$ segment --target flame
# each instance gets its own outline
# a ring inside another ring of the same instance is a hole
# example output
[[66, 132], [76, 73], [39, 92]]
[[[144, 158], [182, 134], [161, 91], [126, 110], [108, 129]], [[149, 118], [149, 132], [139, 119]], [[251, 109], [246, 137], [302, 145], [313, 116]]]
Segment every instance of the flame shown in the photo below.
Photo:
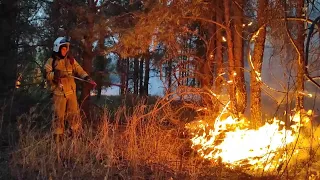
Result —
[[299, 94], [312, 98], [314, 96], [310, 93], [302, 92], [298, 92]]
[[222, 40], [223, 42], [227, 42], [227, 41], [226, 37], [222, 36]]
[[16, 89], [20, 88], [21, 82], [18, 80], [16, 80], [15, 85]]
[[[285, 128], [285, 122], [278, 119], [274, 118], [258, 129], [249, 129], [249, 121], [243, 118], [236, 118], [228, 114], [227, 109], [229, 102], [224, 108], [219, 116], [215, 119], [214, 123], [211, 124], [203, 120], [187, 124], [186, 128], [190, 130], [192, 137], [192, 148], [202, 157], [215, 163], [222, 163], [231, 168], [242, 167], [246, 167], [247, 169], [257, 171], [257, 170], [270, 171], [277, 169], [287, 160], [290, 155], [288, 149], [289, 145], [297, 140], [300, 127], [309, 122], [312, 111], [309, 111], [303, 115], [302, 113], [296, 112], [290, 119], [291, 124], [290, 128]], [[293, 153], [298, 153], [295, 149]]]

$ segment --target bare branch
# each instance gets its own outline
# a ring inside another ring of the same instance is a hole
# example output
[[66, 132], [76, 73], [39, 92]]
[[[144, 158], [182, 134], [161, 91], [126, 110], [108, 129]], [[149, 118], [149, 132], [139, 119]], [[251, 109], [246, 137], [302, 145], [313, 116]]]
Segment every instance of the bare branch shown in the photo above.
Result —
[[219, 26], [224, 29], [228, 28], [224, 25], [212, 20], [199, 17], [181, 17], [185, 19], [199, 20], [215, 24]]

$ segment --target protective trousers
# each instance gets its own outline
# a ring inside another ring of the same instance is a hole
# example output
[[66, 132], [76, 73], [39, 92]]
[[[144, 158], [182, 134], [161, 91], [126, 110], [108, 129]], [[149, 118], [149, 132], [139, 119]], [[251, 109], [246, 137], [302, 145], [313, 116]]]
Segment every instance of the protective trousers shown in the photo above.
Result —
[[53, 100], [54, 120], [53, 124], [54, 132], [55, 134], [60, 135], [64, 133], [65, 127], [65, 120], [67, 120], [71, 128], [72, 132], [73, 133], [77, 133], [80, 127], [80, 116], [79, 111], [76, 94], [74, 93], [66, 96], [60, 95], [53, 95]]

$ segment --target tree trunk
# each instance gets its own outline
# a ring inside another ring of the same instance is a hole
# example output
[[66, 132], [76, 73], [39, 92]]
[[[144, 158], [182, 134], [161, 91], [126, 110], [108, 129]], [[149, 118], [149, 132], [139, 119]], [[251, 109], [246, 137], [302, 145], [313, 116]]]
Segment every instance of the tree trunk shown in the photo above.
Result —
[[[94, 41], [93, 36], [94, 38], [94, 19], [92, 18], [88, 18], [86, 24], [87, 22], [87, 26], [88, 32], [86, 37], [85, 37], [83, 57], [83, 69], [90, 75], [91, 75], [92, 69], [92, 63], [94, 55], [92, 51], [92, 45]], [[90, 112], [89, 105], [91, 85], [88, 83], [83, 83], [83, 87], [81, 95], [81, 107], [87, 118], [91, 117], [90, 116]], [[88, 0], [88, 4], [90, 12], [90, 13], [94, 14], [95, 10], [95, 5], [93, 0]]]
[[148, 96], [149, 92], [148, 91], [149, 84], [150, 72], [150, 55], [148, 51], [147, 54], [145, 57], [145, 69], [144, 84], [144, 92], [143, 96], [144, 95]]
[[233, 33], [234, 43], [234, 56], [236, 77], [235, 80], [236, 88], [237, 112], [243, 114], [246, 108], [246, 103], [247, 99], [245, 82], [244, 73], [244, 69], [243, 48], [243, 19], [244, 13], [242, 9], [243, 7], [243, 0], [237, 0], [233, 3], [234, 17]]
[[[222, 32], [220, 28], [217, 28], [216, 37], [216, 51], [215, 58], [216, 62], [215, 77], [215, 93], [219, 95], [220, 94], [221, 94], [222, 89], [222, 85], [223, 79], [221, 75], [224, 71], [223, 70], [223, 57], [222, 38]], [[221, 4], [222, 3], [220, 0], [216, 0], [217, 6], [218, 7], [216, 11], [216, 20], [218, 23], [222, 23], [223, 22], [222, 18], [222, 13], [217, 10], [221, 9], [222, 10], [223, 8]]]
[[[201, 66], [202, 66], [201, 70], [203, 70], [199, 73], [200, 75], [200, 80], [201, 88], [205, 89], [203, 90], [211, 89], [211, 86], [210, 81], [212, 76], [211, 71], [211, 58], [204, 58], [204, 62], [200, 62], [202, 63]], [[202, 103], [206, 106], [212, 107], [212, 103], [211, 96], [209, 94], [203, 94], [201, 98], [202, 98]]]
[[[209, 42], [208, 47], [207, 47], [202, 50], [205, 51], [200, 53], [204, 55], [202, 56], [200, 56], [202, 61], [200, 63], [200, 73], [199, 71], [201, 87], [204, 88], [211, 88], [212, 72], [212, 65], [215, 57], [211, 56], [211, 53], [213, 53], [214, 45], [214, 41], [212, 41], [211, 42], [211, 38], [214, 33], [214, 30], [212, 25], [209, 25], [209, 28], [204, 30], [201, 30], [200, 33], [203, 37], [205, 34], [209, 34], [207, 35], [210, 39], [210, 40], [207, 41]], [[199, 28], [202, 29], [204, 28]]]
[[223, 1], [224, 5], [225, 18], [226, 26], [227, 46], [228, 57], [229, 65], [228, 76], [229, 74], [229, 88], [230, 104], [229, 108], [235, 115], [239, 115], [238, 114], [236, 107], [237, 107], [236, 100], [236, 91], [235, 86], [236, 88], [234, 72], [235, 74], [235, 66], [233, 48], [233, 43], [231, 27], [230, 16], [230, 0], [225, 0]]
[[132, 93], [137, 94], [140, 92], [138, 92], [139, 86], [139, 61], [135, 56], [134, 61], [134, 65], [133, 80], [134, 92]]
[[[214, 54], [216, 49], [216, 38], [215, 34], [216, 34], [218, 28], [217, 27], [215, 24], [212, 24], [210, 27], [209, 36], [210, 34], [209, 47], [209, 48], [207, 52], [207, 59], [209, 59], [209, 63], [208, 65], [210, 66], [209, 71], [209, 77], [210, 89], [212, 89], [214, 81], [214, 77], [215, 71], [214, 69], [216, 60], [215, 58], [216, 58]], [[216, 20], [215, 13], [212, 18], [213, 22], [214, 21]]]
[[[206, 42], [200, 41], [199, 45], [203, 45], [203, 48], [200, 48], [199, 55], [200, 59], [200, 72], [199, 72], [201, 88], [202, 88], [206, 91], [211, 90], [213, 82], [213, 70], [215, 58], [213, 52], [214, 54], [215, 44], [215, 39], [214, 39], [216, 31], [214, 30], [216, 29], [214, 24], [207, 24], [209, 25], [205, 27], [207, 28], [202, 28], [200, 24], [200, 32], [199, 32], [202, 37], [207, 37], [207, 44], [204, 43]], [[212, 108], [213, 104], [214, 106], [212, 99], [212, 95], [206, 93], [202, 95], [202, 101], [204, 105], [209, 107]], [[211, 19], [211, 20], [215, 20], [213, 15], [212, 14]]]
[[129, 89], [129, 80], [130, 66], [130, 58], [127, 58], [126, 61], [126, 68], [125, 79], [126, 77], [125, 81], [126, 79], [125, 88], [125, 93], [126, 95]]
[[16, 43], [17, 29], [16, 25], [18, 13], [18, 1], [16, 0], [11, 1], [7, 0], [3, 0], [0, 4], [0, 11], [1, 13], [0, 22], [2, 25], [0, 31], [0, 70], [0, 95], [7, 96], [9, 92], [15, 88], [15, 84], [17, 71], [17, 57], [16, 59], [17, 50]]
[[[106, 65], [106, 57], [102, 54], [104, 53], [99, 53], [99, 55], [96, 59], [96, 68], [98, 71], [97, 75], [96, 73], [97, 81], [97, 87], [96, 87], [98, 91], [97, 94], [97, 99], [100, 99], [101, 97], [102, 89], [104, 81], [103, 76], [104, 78], [104, 72]], [[99, 51], [102, 52], [103, 52], [104, 46], [104, 39], [100, 39], [99, 42]]]
[[142, 95], [144, 94], [144, 89], [143, 84], [144, 86], [143, 82], [144, 78], [143, 80], [144, 66], [144, 58], [142, 55], [140, 58], [139, 76], [139, 94]]
[[170, 59], [167, 64], [167, 71], [166, 73], [167, 77], [166, 77], [168, 81], [168, 91], [165, 93], [171, 93], [172, 89], [172, 69], [173, 61], [174, 60]]
[[125, 82], [126, 84], [125, 77], [125, 69], [126, 71], [125, 65], [126, 63], [124, 58], [123, 60], [120, 56], [119, 59], [117, 63], [117, 71], [120, 76], [120, 90], [119, 94], [122, 95], [124, 94], [125, 90]]
[[[89, 105], [91, 86], [89, 83], [83, 83], [81, 97], [81, 107], [86, 116], [86, 117], [90, 117], [90, 112]], [[83, 69], [89, 74], [91, 74], [92, 69], [92, 65], [93, 53], [87, 50], [85, 50], [83, 56]]]
[[[178, 74], [179, 72], [178, 79], [178, 87], [181, 86], [185, 85], [184, 84], [184, 72], [183, 74], [184, 65], [177, 65], [181, 67], [179, 67], [179, 71]], [[181, 56], [181, 60], [179, 62], [185, 63], [184, 62], [184, 58], [182, 54]], [[183, 53], [183, 50], [182, 51]]]
[[[251, 98], [250, 96], [251, 104], [251, 120], [253, 127], [257, 128], [261, 126], [262, 125], [262, 121], [261, 94], [261, 84], [260, 77], [256, 76], [261, 74], [261, 73], [263, 58], [266, 33], [266, 29], [265, 27], [260, 30], [260, 31], [255, 41], [252, 61], [254, 69], [251, 69], [250, 86]], [[264, 23], [265, 22], [264, 18], [265, 14], [264, 12], [267, 6], [268, 1], [266, 0], [259, 0], [258, 3], [258, 12], [257, 16], [258, 20], [258, 27], [261, 27]]]
[[[304, 92], [304, 46], [305, 34], [304, 36], [305, 31], [304, 28], [304, 24], [300, 22], [299, 21], [297, 26], [298, 30], [298, 36], [296, 42], [299, 52], [299, 54], [297, 66], [297, 82], [296, 80], [297, 86], [296, 104], [295, 106], [297, 111], [299, 111], [303, 109], [304, 107], [304, 96], [302, 92]], [[303, 16], [304, 0], [297, 0], [297, 7], [296, 12], [297, 12], [296, 16], [298, 17], [302, 17]]]
[[[97, 82], [97, 87], [96, 87], [98, 92], [97, 93], [97, 99], [100, 99], [101, 97], [102, 90], [103, 80], [103, 75], [104, 74], [101, 73], [97, 74], [97, 80], [96, 84]], [[99, 71], [101, 72], [101, 68]], [[99, 66], [98, 68], [100, 68]], [[99, 59], [100, 61], [100, 58]]]

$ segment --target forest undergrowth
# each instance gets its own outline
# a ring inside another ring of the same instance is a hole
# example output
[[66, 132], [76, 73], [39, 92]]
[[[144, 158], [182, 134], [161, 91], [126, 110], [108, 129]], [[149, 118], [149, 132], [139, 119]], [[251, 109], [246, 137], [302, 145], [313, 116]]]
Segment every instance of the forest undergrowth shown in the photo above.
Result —
[[[108, 107], [94, 109], [96, 117], [91, 121], [84, 121], [80, 135], [73, 138], [67, 130], [59, 146], [55, 141], [51, 128], [50, 116], [43, 106], [38, 105], [30, 108], [28, 112], [19, 116], [16, 124], [17, 141], [8, 149], [8, 163], [1, 166], [8, 166], [10, 170], [7, 175], [14, 179], [306, 179], [315, 179], [319, 177], [320, 161], [319, 145], [320, 135], [320, 128], [303, 129], [300, 136], [302, 146], [297, 145], [297, 148], [306, 148], [297, 156], [292, 156], [290, 165], [281, 167], [278, 172], [270, 174], [251, 175], [246, 172], [246, 167], [240, 168], [228, 168], [222, 163], [213, 163], [200, 157], [191, 147], [190, 135], [183, 125], [202, 116], [215, 118], [217, 114], [202, 114], [192, 109], [190, 101], [167, 101], [160, 99], [153, 104], [148, 104], [145, 99], [132, 106], [127, 106], [123, 104], [117, 108], [112, 108], [112, 112]], [[59, 155], [57, 151], [58, 146], [60, 150]]]

